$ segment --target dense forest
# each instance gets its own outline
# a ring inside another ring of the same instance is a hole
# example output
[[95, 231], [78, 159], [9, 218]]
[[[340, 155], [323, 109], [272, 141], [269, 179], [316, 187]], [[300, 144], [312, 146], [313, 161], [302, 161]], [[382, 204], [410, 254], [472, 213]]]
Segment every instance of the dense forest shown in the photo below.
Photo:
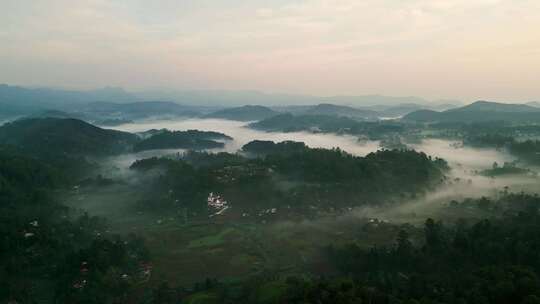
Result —
[[116, 153], [126, 152], [128, 147], [137, 141], [137, 136], [133, 134], [111, 130], [102, 129], [77, 119], [43, 118], [31, 118], [29, 119], [21, 119], [4, 125], [0, 127], [0, 144], [18, 146], [25, 150], [55, 154], [84, 155], [99, 155], [101, 156]]
[[45, 302], [52, 303], [101, 303], [122, 302], [132, 297], [134, 288], [144, 281], [147, 262], [150, 255], [140, 239], [135, 236], [122, 237], [106, 234], [106, 224], [102, 219], [83, 214], [79, 214], [59, 203], [54, 197], [54, 193], [65, 189], [71, 185], [59, 169], [33, 159], [19, 156], [3, 150], [0, 153], [0, 283], [0, 301], [27, 303]]
[[[467, 147], [508, 151], [516, 161], [496, 163], [474, 173], [495, 181], [503, 176], [526, 175], [534, 181], [537, 173], [527, 165], [538, 164], [538, 127], [504, 122], [484, 122], [476, 124], [449, 122], [422, 124], [393, 121], [367, 122], [332, 115], [277, 115], [247, 126], [272, 131], [346, 134], [379, 141], [379, 149], [359, 157], [339, 149], [314, 148], [300, 141], [251, 140], [234, 153], [201, 151], [224, 146], [235, 139], [223, 133], [196, 130], [174, 131], [163, 129], [129, 133], [99, 128], [74, 118], [33, 118], [17, 120], [0, 127], [0, 286], [0, 301], [22, 303], [458, 303], [540, 303], [538, 252], [540, 241], [536, 235], [540, 225], [538, 195], [510, 192], [507, 186], [492, 196], [443, 200], [437, 212], [428, 218], [417, 216], [415, 210], [405, 211], [408, 220], [386, 220], [384, 210], [396, 210], [460, 182], [448, 161], [409, 148], [415, 143], [432, 138], [459, 140]], [[122, 204], [120, 219], [95, 216], [85, 210], [84, 204], [94, 201], [110, 209]], [[123, 171], [114, 160], [146, 150], [187, 149], [183, 152], [134, 158]], [[376, 210], [378, 217], [358, 212]]]
[[193, 149], [198, 150], [218, 148], [224, 147], [224, 143], [216, 140], [231, 140], [232, 138], [224, 134], [216, 132], [207, 132], [195, 130], [179, 131], [171, 131], [165, 130], [162, 132], [158, 132], [151, 136], [136, 143], [133, 149], [136, 152], [147, 150], [164, 149]]
[[0, 0], [0, 304], [540, 304], [540, 0], [385, 0], [145, 1], [141, 0], [37, 1]]
[[[538, 214], [539, 198], [525, 195], [510, 195], [497, 201], [481, 199], [466, 203], [507, 210], [502, 216], [473, 222], [462, 221], [449, 225], [430, 218], [426, 219], [423, 227], [414, 227], [409, 225], [395, 226], [395, 242], [382, 247], [361, 247], [362, 240], [326, 248], [327, 257], [339, 268], [340, 274], [332, 276], [313, 276], [297, 275], [281, 276], [272, 274], [256, 277], [242, 283], [232, 283], [211, 281], [197, 285], [193, 294], [187, 296], [179, 289], [164, 285], [157, 288], [165, 303], [174, 303], [181, 297], [191, 304], [201, 300], [207, 303], [234, 303], [238, 301], [249, 303], [454, 303], [540, 303], [540, 285], [538, 257], [540, 218]], [[377, 221], [374, 225], [393, 225]], [[456, 202], [456, 209], [462, 204]], [[510, 206], [506, 203], [518, 204]]]
[[444, 182], [447, 165], [443, 159], [433, 159], [422, 153], [404, 150], [382, 150], [363, 157], [356, 157], [340, 150], [312, 149], [301, 143], [287, 142], [279, 143], [255, 141], [245, 145], [243, 150], [257, 157], [250, 158], [224, 153], [215, 155], [190, 153], [185, 159], [155, 158], [139, 160], [132, 165], [131, 169], [146, 172], [155, 170], [162, 170], [146, 192], [147, 198], [140, 204], [151, 210], [158, 210], [158, 205], [165, 209], [180, 205], [199, 209], [207, 207], [201, 204], [210, 191], [219, 193], [235, 204], [236, 212], [255, 212], [262, 208], [278, 208], [307, 209], [315, 207], [324, 209], [388, 203], [418, 194]]
[[259, 130], [270, 131], [291, 132], [306, 131], [318, 133], [336, 133], [367, 136], [372, 139], [376, 139], [388, 134], [403, 133], [408, 130], [408, 125], [390, 121], [373, 122], [367, 121], [360, 121], [344, 116], [335, 116], [318, 114], [308, 115], [302, 115], [283, 114], [275, 116], [256, 122], [250, 124], [249, 127]]
[[531, 164], [540, 164], [540, 141], [529, 139], [522, 141], [516, 140], [514, 137], [491, 133], [483, 135], [467, 137], [464, 141], [465, 144], [478, 147], [493, 147], [506, 150], [517, 157], [523, 162]]

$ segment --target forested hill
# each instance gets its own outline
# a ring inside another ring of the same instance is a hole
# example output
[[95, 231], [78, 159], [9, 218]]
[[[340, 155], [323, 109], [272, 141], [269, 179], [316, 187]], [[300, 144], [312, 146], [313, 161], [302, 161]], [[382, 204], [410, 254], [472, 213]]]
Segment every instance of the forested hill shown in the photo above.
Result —
[[80, 120], [74, 119], [46, 118], [32, 118], [28, 119], [23, 119], [8, 123], [0, 127], [0, 144], [7, 145], [12, 145], [27, 151], [31, 151], [37, 154], [41, 153], [91, 155], [103, 155], [125, 151], [134, 143], [137, 141], [137, 136], [132, 134], [113, 130], [103, 129], [92, 125]]
[[276, 143], [272, 141], [267, 141], [255, 140], [246, 144], [242, 147], [242, 151], [252, 155], [258, 156], [262, 156], [266, 155], [279, 153], [288, 154], [300, 152], [303, 152], [309, 149], [303, 142], [287, 141]]
[[249, 127], [254, 129], [272, 132], [295, 132], [302, 131], [328, 133], [338, 133], [360, 135], [366, 135], [371, 138], [376, 139], [384, 135], [402, 132], [407, 128], [407, 125], [392, 121], [380, 121], [376, 122], [364, 121], [359, 121], [351, 118], [326, 115], [302, 115], [282, 114], [270, 118], [249, 124]]
[[279, 113], [269, 108], [263, 106], [251, 105], [247, 105], [245, 106], [225, 109], [221, 110], [211, 113], [206, 116], [208, 118], [217, 118], [233, 120], [242, 121], [252, 121], [265, 119], [279, 114]]
[[134, 147], [134, 151], [138, 152], [139, 151], [159, 149], [193, 149], [198, 150], [220, 148], [224, 147], [224, 143], [219, 141], [232, 140], [232, 138], [222, 133], [217, 132], [193, 130], [183, 131], [173, 131], [164, 130], [155, 132], [154, 135], [139, 142]]
[[380, 115], [378, 112], [366, 109], [360, 109], [347, 106], [338, 105], [330, 104], [319, 104], [308, 109], [304, 114], [309, 115], [326, 115], [342, 117], [347, 117], [360, 120], [377, 120]]
[[485, 101], [478, 101], [471, 104], [458, 108], [448, 110], [445, 112], [503, 112], [508, 113], [531, 112], [540, 112], [540, 109], [530, 105], [522, 104], [513, 104], [501, 103]]
[[536, 123], [540, 122], [540, 108], [522, 104], [507, 104], [483, 101], [479, 101], [463, 107], [440, 112], [428, 110], [421, 110], [410, 113], [404, 116], [403, 120], [407, 121], [428, 122], [470, 122], [493, 121], [503, 121], [521, 123], [531, 122]]
[[276, 116], [253, 123], [249, 125], [250, 128], [267, 131], [273, 131], [290, 132], [312, 130], [331, 132], [333, 130], [340, 130], [353, 128], [360, 123], [350, 118], [325, 115], [302, 115], [282, 114], [277, 116]]
[[[423, 153], [401, 150], [387, 150], [375, 152], [363, 157], [357, 157], [336, 149], [311, 149], [300, 143], [287, 143], [253, 142], [245, 145], [244, 150], [257, 151], [259, 155], [264, 154], [262, 158], [249, 158], [226, 153], [217, 154], [191, 153], [189, 158], [177, 160], [151, 158], [135, 162], [131, 168], [141, 172], [146, 172], [156, 167], [167, 172], [152, 183], [147, 184], [146, 200], [141, 201], [141, 208], [152, 210], [173, 208], [177, 201], [190, 208], [206, 210], [205, 199], [209, 192], [219, 193], [235, 204], [232, 213], [250, 212], [268, 208], [284, 208], [288, 206], [297, 210], [304, 210], [310, 206], [316, 206], [320, 208], [341, 208], [369, 204], [390, 203], [427, 190], [445, 181], [446, 161], [439, 159], [432, 159]], [[167, 198], [160, 194], [172, 190]]]
[[87, 104], [78, 108], [78, 112], [83, 113], [91, 117], [98, 118], [136, 119], [146, 118], [156, 116], [196, 117], [200, 114], [195, 107], [181, 105], [173, 102], [155, 101], [146, 101], [144, 102], [118, 103], [106, 102], [95, 102]]
[[[0, 303], [132, 303], [134, 288], [145, 288], [145, 277], [140, 269], [148, 260], [148, 253], [141, 240], [133, 236], [124, 239], [111, 235], [105, 236], [107, 228], [103, 219], [91, 217], [85, 214], [81, 216], [54, 200], [54, 191], [64, 190], [70, 184], [64, 177], [64, 173], [40, 161], [22, 156], [0, 149]], [[122, 280], [121, 273], [130, 277], [130, 281]]]
[[220, 148], [224, 146], [223, 141], [233, 139], [223, 133], [193, 130], [182, 131], [152, 130], [141, 133], [147, 136], [143, 139], [137, 135], [125, 132], [100, 128], [81, 120], [68, 118], [29, 118], [7, 123], [0, 127], [0, 145], [11, 146], [27, 154], [41, 157], [48, 156], [48, 160], [55, 162], [66, 157], [89, 156], [102, 156], [156, 149], [194, 149], [198, 150], [205, 149]]

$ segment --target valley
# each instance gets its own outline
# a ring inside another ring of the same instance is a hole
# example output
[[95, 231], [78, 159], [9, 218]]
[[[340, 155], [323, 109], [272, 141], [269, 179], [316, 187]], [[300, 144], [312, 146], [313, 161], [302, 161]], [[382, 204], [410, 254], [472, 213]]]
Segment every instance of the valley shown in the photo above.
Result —
[[[484, 219], [503, 220], [535, 203], [540, 182], [535, 156], [536, 138], [540, 134], [534, 124], [494, 122], [473, 126], [462, 122], [411, 123], [405, 120], [366, 121], [332, 114], [280, 114], [255, 122], [243, 119], [156, 117], [122, 121], [111, 125], [98, 127], [77, 119], [61, 117], [33, 117], [15, 120], [0, 127], [0, 143], [5, 159], [18, 154], [50, 167], [59, 178], [50, 197], [70, 211], [66, 219], [88, 222], [89, 228], [84, 237], [93, 243], [122, 238], [138, 240], [121, 250], [143, 252], [135, 255], [142, 261], [128, 263], [123, 269], [131, 269], [130, 263], [140, 263], [143, 275], [134, 270], [126, 274], [144, 281], [143, 285], [125, 285], [134, 293], [165, 288], [163, 282], [192, 301], [202, 298], [214, 299], [216, 288], [238, 288], [255, 277], [267, 281], [272, 287], [264, 292], [282, 292], [286, 285], [281, 278], [304, 277], [316, 280], [322, 276], [339, 277], [344, 273], [343, 264], [335, 260], [336, 255], [358, 254], [348, 250], [363, 252], [390, 246], [404, 233], [413, 246], [422, 246], [426, 219], [435, 219], [447, 228], [463, 222], [473, 224]], [[67, 289], [66, 297], [82, 297]], [[77, 280], [75, 290], [87, 288]], [[43, 222], [47, 218], [39, 214], [36, 221]]]

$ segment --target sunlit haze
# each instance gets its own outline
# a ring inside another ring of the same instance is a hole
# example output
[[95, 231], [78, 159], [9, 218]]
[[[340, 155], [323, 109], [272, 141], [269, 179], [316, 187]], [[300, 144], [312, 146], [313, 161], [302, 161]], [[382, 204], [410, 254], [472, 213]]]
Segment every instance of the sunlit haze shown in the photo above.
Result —
[[369, 0], [239, 1], [210, 1], [206, 0], [158, 1], [127, 0], [123, 1], [3, 0], [0, 5], [0, 82], [15, 85], [89, 89], [107, 86], [118, 86], [130, 90], [144, 90], [153, 88], [250, 90], [315, 95], [347, 95], [380, 94], [398, 96], [419, 96], [432, 99], [458, 99], [466, 101], [481, 99], [500, 101], [528, 101], [540, 99], [540, 0], [511, 0]]

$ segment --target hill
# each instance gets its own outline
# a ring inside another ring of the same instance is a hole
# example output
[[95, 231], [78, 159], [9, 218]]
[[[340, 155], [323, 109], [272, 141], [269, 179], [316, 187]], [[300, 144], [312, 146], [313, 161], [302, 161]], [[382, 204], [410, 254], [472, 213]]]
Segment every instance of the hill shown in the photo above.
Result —
[[199, 115], [199, 113], [188, 106], [184, 106], [173, 102], [153, 101], [144, 101], [146, 102], [123, 103], [101, 102], [94, 102], [86, 105], [79, 109], [79, 111], [89, 116], [94, 117], [114, 119], [137, 119], [155, 116], [178, 116], [191, 117]]
[[[234, 204], [234, 209], [228, 212], [240, 214], [245, 212], [253, 213], [270, 208], [282, 209], [284, 214], [291, 212], [304, 215], [316, 206], [320, 208], [344, 208], [369, 204], [389, 203], [411, 193], [428, 189], [443, 182], [448, 168], [444, 160], [430, 158], [426, 154], [413, 151], [399, 150], [383, 150], [371, 153], [364, 157], [353, 156], [338, 149], [310, 149], [300, 142], [290, 142], [276, 143], [269, 141], [253, 141], [243, 146], [243, 151], [256, 158], [224, 153], [218, 154], [200, 153], [187, 159], [164, 159], [150, 158], [136, 161], [130, 168], [138, 170], [147, 171], [157, 167], [166, 170], [156, 183], [149, 182], [150, 187], [143, 195], [148, 197], [141, 206], [155, 212], [159, 205], [167, 209], [178, 200], [182, 201], [183, 207], [208, 212], [207, 205], [200, 203], [207, 198], [209, 191], [214, 191]], [[166, 197], [158, 195], [170, 190], [170, 195]]]
[[208, 114], [206, 117], [211, 118], [218, 118], [231, 120], [244, 121], [253, 121], [265, 119], [279, 114], [279, 113], [269, 108], [263, 106], [251, 105], [247, 105], [241, 107], [229, 108], [221, 110]]
[[255, 129], [267, 131], [290, 132], [304, 131], [321, 132], [337, 132], [340, 130], [350, 129], [357, 125], [359, 122], [350, 118], [325, 115], [293, 115], [288, 113], [275, 116], [250, 124], [249, 127]]
[[356, 107], [362, 107], [376, 105], [384, 105], [389, 106], [410, 103], [425, 105], [454, 104], [460, 104], [461, 102], [453, 100], [429, 100], [418, 97], [408, 97], [373, 95], [345, 96], [319, 96], [265, 93], [258, 91], [211, 90], [186, 90], [182, 91], [170, 90], [155, 90], [151, 91], [138, 92], [137, 95], [140, 99], [151, 100], [170, 100], [184, 104], [197, 105], [212, 105], [216, 106], [225, 105], [230, 105], [239, 106], [249, 104], [253, 104], [271, 106], [296, 105], [311, 105], [323, 103], [328, 103], [346, 105]]
[[345, 117], [340, 117], [325, 115], [302, 115], [282, 114], [261, 121], [250, 124], [249, 127], [254, 129], [272, 132], [294, 132], [305, 131], [317, 133], [326, 133], [349, 134], [367, 136], [372, 139], [380, 139], [385, 136], [404, 132], [407, 126], [398, 122], [386, 120], [378, 121], [374, 122], [370, 121], [360, 121]]
[[415, 111], [406, 115], [403, 119], [407, 121], [428, 122], [463, 122], [468, 123], [472, 122], [499, 121], [505, 121], [515, 123], [536, 123], [540, 122], [540, 108], [536, 108], [528, 105], [520, 104], [507, 104], [483, 101], [479, 101], [466, 106], [441, 112], [426, 110]]
[[246, 144], [242, 147], [242, 151], [252, 155], [260, 156], [261, 155], [274, 154], [281, 153], [286, 154], [302, 152], [308, 149], [304, 142], [286, 141], [276, 143], [272, 141], [255, 140]]
[[394, 105], [386, 105], [384, 104], [365, 106], [354, 107], [350, 106], [325, 103], [312, 106], [286, 106], [272, 107], [277, 111], [283, 113], [289, 113], [297, 115], [323, 115], [342, 116], [362, 120], [375, 120], [383, 118], [397, 118], [415, 111], [426, 109], [433, 110], [445, 110], [458, 107], [455, 105], [450, 104], [430, 105], [426, 105], [411, 103], [406, 103]]
[[37, 154], [43, 153], [87, 155], [104, 155], [122, 152], [127, 150], [131, 145], [137, 141], [137, 136], [132, 134], [113, 130], [102, 129], [77, 119], [45, 118], [30, 118], [28, 119], [23, 119], [8, 123], [0, 127], [0, 144], [16, 146], [24, 150]]
[[540, 109], [524, 104], [512, 104], [500, 103], [485, 101], [478, 101], [471, 104], [461, 107], [453, 109], [448, 110], [445, 112], [504, 112], [508, 113], [531, 112], [540, 112]]
[[56, 110], [43, 110], [45, 111], [40, 111], [30, 115], [26, 118], [56, 118], [65, 119], [69, 118], [82, 120], [86, 120], [85, 116], [79, 113], [72, 113]]
[[404, 116], [403, 120], [407, 121], [424, 122], [430, 122], [441, 121], [443, 116], [442, 112], [439, 112], [431, 110], [419, 110], [410, 113]]
[[346, 117], [355, 119], [364, 120], [377, 120], [380, 115], [378, 112], [370, 110], [359, 109], [347, 106], [331, 104], [323, 103], [325, 104], [319, 104], [308, 109], [302, 114], [307, 115], [325, 115]]
[[82, 104], [97, 101], [107, 101], [124, 102], [137, 100], [137, 98], [120, 88], [109, 88], [87, 91], [77, 91], [63, 90], [44, 88], [29, 88], [0, 84], [0, 104], [17, 106], [35, 110], [36, 109], [51, 108], [66, 109], [78, 104]]
[[400, 117], [415, 111], [424, 110], [428, 110], [441, 111], [456, 108], [460, 106], [453, 104], [449, 103], [445, 104], [428, 104], [406, 103], [402, 104], [392, 105], [376, 105], [365, 107], [360, 107], [363, 109], [375, 111], [379, 113], [379, 118], [391, 118]]
[[134, 146], [134, 151], [137, 152], [146, 150], [165, 149], [191, 149], [198, 150], [220, 148], [224, 147], [224, 143], [216, 140], [232, 140], [232, 138], [222, 133], [207, 131], [191, 130], [185, 131], [151, 130], [152, 136], [141, 141]]

